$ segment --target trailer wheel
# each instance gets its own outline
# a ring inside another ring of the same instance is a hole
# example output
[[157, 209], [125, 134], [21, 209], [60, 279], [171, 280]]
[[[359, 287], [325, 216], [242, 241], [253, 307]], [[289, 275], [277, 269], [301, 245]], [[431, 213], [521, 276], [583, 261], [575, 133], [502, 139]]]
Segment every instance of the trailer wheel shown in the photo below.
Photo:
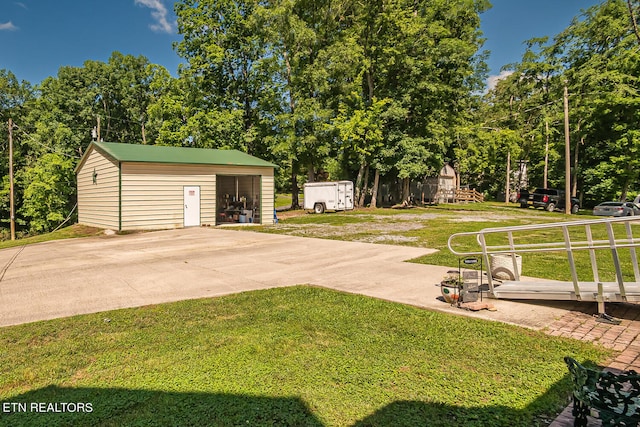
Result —
[[528, 204], [526, 203], [520, 203], [520, 208], [528, 208]]
[[579, 211], [579, 205], [577, 204], [573, 204], [571, 208], [571, 213], [573, 214], [577, 214]]
[[556, 204], [552, 202], [547, 205], [546, 210], [550, 212], [554, 212]]
[[324, 213], [325, 209], [324, 204], [322, 203], [316, 203], [314, 206], [314, 213], [319, 214], [320, 214]]

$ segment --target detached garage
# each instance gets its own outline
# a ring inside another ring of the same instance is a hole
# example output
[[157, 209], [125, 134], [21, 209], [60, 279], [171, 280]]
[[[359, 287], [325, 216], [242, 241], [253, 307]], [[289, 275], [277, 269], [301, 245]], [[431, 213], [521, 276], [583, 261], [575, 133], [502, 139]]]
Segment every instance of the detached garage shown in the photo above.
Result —
[[117, 230], [162, 229], [232, 223], [249, 223], [272, 224], [274, 205], [274, 171], [275, 165], [237, 150], [220, 150], [116, 143], [92, 142], [76, 168], [78, 191], [78, 223], [86, 225]]

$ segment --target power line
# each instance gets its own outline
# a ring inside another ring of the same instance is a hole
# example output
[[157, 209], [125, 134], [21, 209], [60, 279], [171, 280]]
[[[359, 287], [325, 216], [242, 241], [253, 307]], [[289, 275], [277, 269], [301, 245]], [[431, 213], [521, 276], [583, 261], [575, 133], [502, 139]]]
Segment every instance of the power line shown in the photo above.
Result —
[[56, 227], [52, 232], [54, 232], [61, 228], [64, 224], [68, 222], [72, 215], [75, 210], [76, 210], [77, 206], [77, 201], [76, 203], [65, 220]]
[[39, 141], [34, 137], [27, 132], [16, 124], [14, 122], [14, 127], [19, 130], [28, 138], [33, 142], [47, 149], [51, 153], [59, 154], [60, 155], [75, 159], [76, 159], [80, 158], [77, 156], [73, 156], [67, 153], [59, 151], [54, 148]]
[[[479, 125], [480, 127], [488, 124], [493, 123], [500, 121], [506, 120], [514, 116], [518, 116], [526, 113], [540, 109], [554, 104], [563, 103], [563, 99], [558, 99], [542, 104], [520, 111], [513, 113], [511, 113], [507, 116], [491, 120], [483, 123]], [[610, 92], [597, 91], [593, 92], [569, 94], [569, 98], [579, 96], [585, 96], [606, 94], [610, 94]]]

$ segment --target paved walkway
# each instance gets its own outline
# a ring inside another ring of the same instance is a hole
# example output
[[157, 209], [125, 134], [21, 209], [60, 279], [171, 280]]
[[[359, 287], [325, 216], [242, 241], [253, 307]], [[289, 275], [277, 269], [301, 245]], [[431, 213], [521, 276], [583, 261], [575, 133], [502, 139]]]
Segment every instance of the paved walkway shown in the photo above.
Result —
[[567, 337], [595, 343], [620, 352], [610, 364], [609, 368], [620, 370], [627, 370], [632, 369], [640, 372], [640, 306], [628, 304], [612, 304], [606, 304], [607, 314], [622, 320], [621, 325], [613, 325], [597, 322], [593, 315], [597, 311], [588, 304], [584, 306], [586, 311], [570, 311], [551, 324], [547, 331], [548, 335]]

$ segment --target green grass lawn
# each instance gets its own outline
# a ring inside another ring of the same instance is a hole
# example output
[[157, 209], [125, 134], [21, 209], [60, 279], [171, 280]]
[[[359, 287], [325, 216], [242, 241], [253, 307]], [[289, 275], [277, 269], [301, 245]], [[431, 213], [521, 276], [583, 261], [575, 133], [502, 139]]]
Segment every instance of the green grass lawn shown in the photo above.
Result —
[[[205, 426], [490, 426], [546, 426], [566, 403], [571, 384], [562, 357], [568, 354], [583, 362], [601, 363], [609, 354], [605, 350], [574, 340], [558, 338], [513, 326], [430, 311], [356, 295], [305, 286], [299, 286], [115, 311], [3, 328], [0, 335], [0, 409], [0, 425], [13, 426], [89, 425], [106, 426]], [[30, 412], [33, 404], [74, 403], [76, 412], [50, 413]], [[77, 411], [77, 403], [92, 404], [90, 413]], [[15, 412], [21, 403], [27, 405], [28, 412]]]
[[92, 227], [76, 224], [71, 226], [63, 228], [55, 232], [37, 235], [32, 236], [11, 241], [12, 240], [0, 241], [0, 249], [2, 249], [47, 241], [58, 240], [70, 238], [85, 237], [104, 234], [104, 230]]
[[[291, 206], [291, 193], [287, 193], [289, 194], [277, 194], [275, 199], [274, 206], [276, 209], [281, 208], [285, 208]], [[303, 194], [299, 194], [299, 202], [301, 206], [302, 204], [304, 199]]]

